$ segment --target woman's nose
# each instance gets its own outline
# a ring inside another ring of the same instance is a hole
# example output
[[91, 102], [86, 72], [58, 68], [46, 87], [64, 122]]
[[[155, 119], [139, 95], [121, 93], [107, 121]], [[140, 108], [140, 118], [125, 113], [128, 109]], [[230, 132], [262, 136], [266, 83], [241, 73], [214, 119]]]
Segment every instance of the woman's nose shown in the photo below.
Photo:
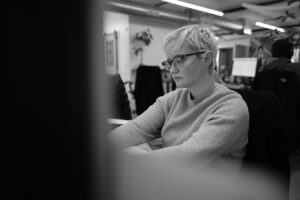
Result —
[[176, 65], [176, 63], [172, 63], [172, 65], [170, 67], [170, 73], [173, 74], [178, 73], [179, 70], [178, 69]]

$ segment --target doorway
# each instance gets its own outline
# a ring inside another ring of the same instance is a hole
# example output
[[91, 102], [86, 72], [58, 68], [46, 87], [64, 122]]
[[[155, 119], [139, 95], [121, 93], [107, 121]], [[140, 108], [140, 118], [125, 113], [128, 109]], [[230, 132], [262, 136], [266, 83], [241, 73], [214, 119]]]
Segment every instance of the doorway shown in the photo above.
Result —
[[221, 48], [223, 49], [219, 49], [219, 61], [218, 65], [219, 67], [219, 75], [222, 79], [224, 82], [228, 83], [230, 82], [230, 78], [232, 69], [232, 62], [233, 48]]

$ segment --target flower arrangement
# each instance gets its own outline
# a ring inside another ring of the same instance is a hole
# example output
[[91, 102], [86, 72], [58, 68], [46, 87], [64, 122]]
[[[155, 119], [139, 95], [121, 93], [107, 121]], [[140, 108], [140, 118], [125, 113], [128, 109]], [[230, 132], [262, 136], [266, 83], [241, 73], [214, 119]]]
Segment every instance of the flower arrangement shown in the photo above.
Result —
[[[299, 38], [300, 32], [298, 28], [285, 28], [285, 32], [284, 33], [280, 32], [277, 30], [269, 30], [264, 33], [266, 34], [264, 34], [268, 41], [269, 42], [273, 43], [275, 40], [285, 38], [289, 39], [293, 44], [300, 44], [300, 42]], [[283, 22], [289, 19], [292, 20], [297, 21], [296, 14], [294, 13], [289, 12], [288, 10], [285, 10], [285, 14], [281, 16], [279, 16], [273, 19], [270, 20], [275, 21], [281, 20], [279, 21]], [[286, 0], [287, 4], [287, 6], [289, 6], [294, 3], [298, 2], [300, 2], [300, 0]], [[300, 12], [300, 3], [299, 3], [298, 9]]]
[[139, 45], [135, 47], [134, 46], [134, 51], [135, 55], [138, 55], [140, 51], [141, 52], [143, 51], [143, 47], [149, 45], [153, 39], [153, 37], [151, 33], [150, 34], [150, 29], [147, 29], [136, 33], [134, 37], [134, 41], [139, 43]]
[[[278, 39], [288, 39], [294, 46], [299, 48], [300, 42], [300, 32], [299, 28], [285, 28], [285, 32], [280, 32], [277, 30], [266, 30], [264, 33], [262, 37], [258, 38], [258, 39], [263, 46], [270, 51], [271, 49], [272, 44]], [[287, 10], [286, 9], [284, 15], [268, 20], [271, 21], [279, 21], [283, 22], [289, 19], [290, 20], [297, 20], [296, 15], [296, 13], [292, 13]], [[286, 0], [288, 6], [296, 2], [300, 2], [300, 0]], [[300, 10], [300, 5], [299, 3], [298, 10]]]
[[[296, 14], [294, 13], [292, 13], [287, 10], [285, 10], [285, 14], [281, 16], [276, 17], [275, 20], [281, 20], [283, 22], [287, 20], [288, 19], [298, 20], [296, 18]], [[286, 0], [287, 4], [287, 6], [291, 6], [290, 5], [296, 2], [300, 2], [300, 0]], [[299, 3], [298, 9], [300, 10], [300, 5]]]

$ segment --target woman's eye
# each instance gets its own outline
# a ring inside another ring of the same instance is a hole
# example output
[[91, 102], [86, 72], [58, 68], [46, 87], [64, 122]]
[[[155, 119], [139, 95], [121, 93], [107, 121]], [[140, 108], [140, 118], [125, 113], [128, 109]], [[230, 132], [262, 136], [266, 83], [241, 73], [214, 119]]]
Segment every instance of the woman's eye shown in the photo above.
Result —
[[181, 58], [177, 58], [173, 60], [173, 62], [178, 63], [180, 63], [182, 61]]

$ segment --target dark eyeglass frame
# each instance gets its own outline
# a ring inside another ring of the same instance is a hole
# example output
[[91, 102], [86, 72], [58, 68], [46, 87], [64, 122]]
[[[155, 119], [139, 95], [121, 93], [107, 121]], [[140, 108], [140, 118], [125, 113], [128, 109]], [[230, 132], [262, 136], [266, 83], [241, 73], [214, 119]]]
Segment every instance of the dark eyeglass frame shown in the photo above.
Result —
[[197, 55], [205, 53], [207, 51], [199, 51], [197, 52], [191, 53], [182, 55], [178, 55], [172, 58], [173, 59], [169, 59], [166, 61], [164, 61], [161, 63], [163, 67], [167, 70], [171, 70], [170, 69], [173, 63], [174, 59], [179, 58], [182, 60], [186, 57], [194, 55]]

